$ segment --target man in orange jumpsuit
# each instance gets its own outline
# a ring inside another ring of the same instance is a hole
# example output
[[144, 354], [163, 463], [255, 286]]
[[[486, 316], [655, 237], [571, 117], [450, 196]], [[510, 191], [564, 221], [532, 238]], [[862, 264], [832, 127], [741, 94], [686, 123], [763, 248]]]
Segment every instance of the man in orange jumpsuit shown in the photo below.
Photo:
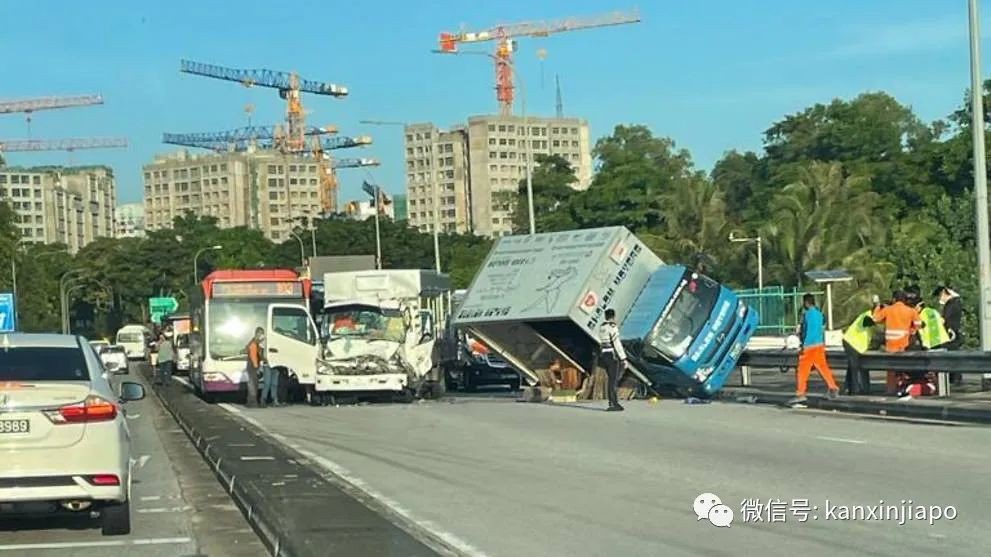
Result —
[[[895, 291], [894, 296], [894, 303], [886, 306], [876, 303], [873, 312], [873, 319], [876, 323], [885, 325], [885, 351], [893, 353], [906, 351], [910, 343], [912, 334], [921, 327], [922, 323], [919, 310], [907, 304], [907, 297], [905, 291]], [[887, 375], [886, 386], [886, 394], [895, 394], [898, 382], [896, 373], [889, 371]]]
[[809, 375], [814, 366], [826, 382], [828, 389], [828, 397], [832, 399], [837, 397], [839, 390], [827, 360], [825, 346], [825, 320], [821, 311], [816, 305], [814, 296], [806, 293], [803, 298], [803, 305], [805, 309], [800, 326], [801, 349], [798, 364], [796, 397], [787, 402], [789, 406], [804, 404], [807, 400], [806, 394]]

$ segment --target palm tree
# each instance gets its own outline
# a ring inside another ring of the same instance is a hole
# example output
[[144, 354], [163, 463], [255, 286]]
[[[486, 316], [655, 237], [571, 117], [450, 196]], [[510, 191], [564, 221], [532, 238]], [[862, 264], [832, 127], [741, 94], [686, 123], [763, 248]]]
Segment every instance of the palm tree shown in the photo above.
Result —
[[843, 289], [845, 295], [837, 298], [841, 316], [865, 306], [871, 295], [886, 291], [896, 269], [890, 263], [874, 261], [872, 247], [884, 242], [887, 235], [881, 210], [881, 197], [869, 189], [869, 180], [860, 176], [846, 176], [840, 163], [813, 162], [800, 169], [799, 180], [783, 188], [771, 201], [771, 221], [762, 230], [769, 247], [768, 270], [781, 284], [801, 286], [806, 271], [817, 269], [845, 269], [856, 278], [854, 283]]
[[690, 181], [684, 186], [664, 193], [660, 197], [660, 205], [663, 209], [663, 225], [640, 235], [646, 244], [663, 258], [687, 264], [694, 264], [697, 260], [712, 259], [714, 255], [725, 249], [729, 226], [726, 209], [725, 193], [711, 181], [704, 179]]

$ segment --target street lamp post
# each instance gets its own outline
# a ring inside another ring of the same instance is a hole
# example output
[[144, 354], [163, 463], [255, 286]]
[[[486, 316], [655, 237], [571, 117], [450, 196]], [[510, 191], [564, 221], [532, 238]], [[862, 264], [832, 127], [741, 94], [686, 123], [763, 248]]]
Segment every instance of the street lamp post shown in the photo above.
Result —
[[729, 234], [729, 241], [739, 243], [756, 243], [757, 249], [757, 263], [758, 267], [757, 271], [758, 287], [758, 291], [762, 293], [763, 286], [762, 237], [759, 235], [755, 237], [751, 238], [736, 237], [734, 232]]
[[223, 249], [223, 245], [216, 245], [202, 248], [195, 253], [193, 260], [194, 280], [194, 284], [199, 280], [198, 267], [198, 260], [201, 254], [207, 251], [215, 251]]
[[[986, 159], [985, 152], [985, 137], [983, 94], [984, 90], [982, 81], [980, 65], [980, 41], [978, 0], [969, 0], [969, 25], [971, 76], [972, 125], [975, 193], [976, 201], [976, 228], [978, 253], [980, 297], [980, 330], [981, 350], [991, 352], [991, 250], [989, 234], [989, 225]], [[982, 383], [987, 384], [991, 374], [984, 374]]]
[[532, 180], [532, 151], [526, 107], [526, 90], [524, 81], [517, 71], [514, 65], [510, 60], [497, 58], [494, 54], [480, 51], [446, 51], [434, 50], [433, 53], [458, 55], [468, 54], [488, 57], [498, 62], [505, 62], [512, 73], [515, 80], [520, 84], [521, 92], [521, 113], [524, 130], [524, 139], [526, 150], [526, 185], [528, 202], [529, 234], [535, 234], [535, 219]]
[[[433, 214], [433, 242], [435, 265], [437, 273], [441, 272], [441, 263], [439, 249], [439, 202], [435, 167], [432, 163], [430, 166], [430, 177]], [[393, 126], [409, 127], [409, 122], [367, 120], [361, 120], [360, 123], [368, 125]], [[434, 161], [434, 153], [431, 149], [431, 161]]]
[[300, 264], [305, 266], [305, 250], [304, 243], [301, 237], [294, 231], [290, 229], [290, 235], [299, 243], [300, 251]]

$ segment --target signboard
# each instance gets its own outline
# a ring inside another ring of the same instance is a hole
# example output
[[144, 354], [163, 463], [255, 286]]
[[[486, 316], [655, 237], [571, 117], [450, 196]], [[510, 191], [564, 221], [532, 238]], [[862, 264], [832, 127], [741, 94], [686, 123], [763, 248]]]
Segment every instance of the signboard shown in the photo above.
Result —
[[222, 282], [218, 281], [212, 284], [212, 298], [303, 298], [303, 284], [299, 281], [252, 281]]
[[662, 263], [624, 227], [603, 228], [503, 237], [495, 245], [471, 286], [464, 302], [454, 317], [457, 324], [501, 322], [523, 320], [571, 319], [590, 331], [594, 330], [607, 304], [621, 313], [632, 303], [639, 290], [622, 288], [622, 283], [633, 276], [635, 283], [640, 284]]
[[173, 297], [153, 297], [149, 299], [149, 311], [151, 321], [156, 324], [161, 324], [163, 318], [177, 310], [179, 305], [177, 300]]
[[16, 329], [16, 307], [14, 293], [0, 293], [0, 333], [9, 332], [14, 332]]

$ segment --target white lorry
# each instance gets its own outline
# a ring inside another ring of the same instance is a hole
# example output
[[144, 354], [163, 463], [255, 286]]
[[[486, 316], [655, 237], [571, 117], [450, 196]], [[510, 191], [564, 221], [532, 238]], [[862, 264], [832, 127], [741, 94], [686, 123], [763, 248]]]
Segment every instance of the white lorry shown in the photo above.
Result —
[[317, 374], [314, 389], [315, 403], [328, 404], [343, 396], [361, 396], [388, 394], [409, 402], [419, 396], [440, 396], [444, 391], [444, 378], [435, 354], [436, 337], [444, 330], [451, 289], [449, 276], [432, 271], [420, 270], [375, 270], [371, 271], [336, 272], [324, 274], [324, 307], [320, 319], [322, 354], [317, 364]]

